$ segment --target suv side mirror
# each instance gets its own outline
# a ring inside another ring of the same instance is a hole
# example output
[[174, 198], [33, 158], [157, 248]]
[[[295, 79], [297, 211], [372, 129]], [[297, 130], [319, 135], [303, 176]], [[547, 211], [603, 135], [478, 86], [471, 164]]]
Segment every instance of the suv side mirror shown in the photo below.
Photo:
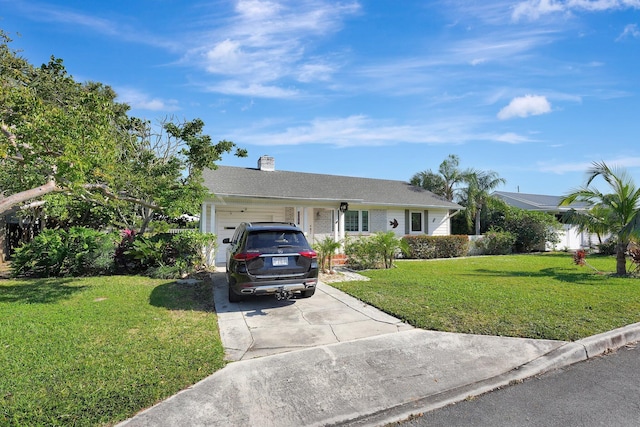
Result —
[[224, 238], [222, 241], [223, 244], [228, 244], [230, 243], [230, 239], [228, 238]]

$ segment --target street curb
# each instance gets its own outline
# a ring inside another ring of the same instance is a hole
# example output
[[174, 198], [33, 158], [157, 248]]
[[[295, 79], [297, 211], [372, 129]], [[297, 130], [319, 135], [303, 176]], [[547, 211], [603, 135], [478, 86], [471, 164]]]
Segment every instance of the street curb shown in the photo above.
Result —
[[499, 375], [471, 384], [444, 391], [440, 393], [420, 398], [379, 412], [336, 424], [342, 426], [360, 426], [383, 425], [406, 420], [413, 416], [418, 415], [485, 394], [503, 387], [519, 383], [527, 379], [608, 353], [626, 345], [640, 340], [640, 322], [565, 344], [521, 366]]

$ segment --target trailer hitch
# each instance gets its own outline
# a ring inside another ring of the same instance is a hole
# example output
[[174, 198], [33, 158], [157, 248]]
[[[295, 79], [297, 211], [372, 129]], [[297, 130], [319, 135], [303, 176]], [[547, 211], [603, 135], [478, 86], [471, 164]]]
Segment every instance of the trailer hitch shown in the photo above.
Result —
[[293, 294], [294, 293], [289, 290], [287, 290], [283, 287], [279, 287], [276, 291], [275, 296], [278, 301], [284, 300], [288, 300], [292, 298]]

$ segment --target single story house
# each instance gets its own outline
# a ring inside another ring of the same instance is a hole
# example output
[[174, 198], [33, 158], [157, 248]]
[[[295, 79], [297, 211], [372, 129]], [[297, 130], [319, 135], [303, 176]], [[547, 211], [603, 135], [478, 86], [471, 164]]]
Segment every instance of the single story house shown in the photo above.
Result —
[[[504, 201], [507, 205], [531, 211], [536, 211], [545, 212], [554, 215], [559, 221], [564, 213], [572, 209], [579, 211], [585, 211], [591, 208], [589, 204], [582, 202], [575, 202], [567, 206], [560, 206], [563, 197], [559, 196], [528, 194], [516, 192], [494, 191], [492, 195]], [[575, 225], [567, 224], [563, 224], [559, 237], [560, 241], [555, 248], [549, 247], [544, 249], [564, 249], [573, 250], [590, 247], [598, 242], [596, 235], [586, 232], [579, 232]]]
[[331, 235], [336, 241], [344, 241], [346, 236], [366, 235], [375, 232], [391, 230], [398, 236], [413, 234], [450, 235], [450, 218], [463, 208], [459, 205], [409, 183], [401, 181], [295, 172], [275, 170], [275, 158], [263, 155], [258, 161], [257, 168], [219, 166], [214, 170], [206, 169], [203, 174], [204, 184], [214, 196], [203, 201], [200, 226], [201, 232], [217, 234], [218, 248], [215, 258], [216, 265], [225, 264], [225, 246], [222, 239], [232, 237], [237, 225], [247, 221], [284, 221], [297, 224], [305, 233], [311, 244]]

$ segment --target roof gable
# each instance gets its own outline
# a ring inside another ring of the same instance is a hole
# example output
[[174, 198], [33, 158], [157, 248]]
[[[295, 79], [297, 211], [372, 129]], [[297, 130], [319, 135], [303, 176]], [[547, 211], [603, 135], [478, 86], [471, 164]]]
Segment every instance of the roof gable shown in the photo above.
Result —
[[388, 180], [274, 170], [268, 171], [258, 169], [226, 166], [218, 166], [216, 170], [205, 169], [203, 173], [204, 185], [217, 197], [246, 197], [336, 202], [343, 201], [367, 205], [400, 206], [422, 208], [442, 208], [458, 210], [462, 207], [431, 192], [402, 181]]

